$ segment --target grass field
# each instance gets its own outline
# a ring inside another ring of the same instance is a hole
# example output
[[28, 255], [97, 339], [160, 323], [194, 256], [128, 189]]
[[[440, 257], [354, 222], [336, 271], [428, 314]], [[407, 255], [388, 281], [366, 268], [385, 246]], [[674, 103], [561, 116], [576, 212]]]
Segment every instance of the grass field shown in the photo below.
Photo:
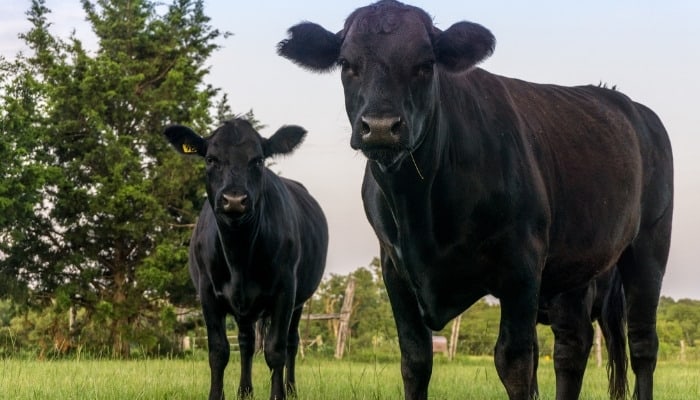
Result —
[[[201, 359], [192, 359], [115, 361], [109, 360], [87, 361], [30, 361], [9, 359], [0, 361], [0, 399], [206, 399], [209, 379], [208, 363]], [[402, 399], [402, 388], [398, 363], [364, 363], [307, 358], [298, 362], [297, 379], [299, 399]], [[430, 390], [430, 399], [507, 399], [490, 358], [465, 358], [450, 362], [438, 360], [435, 365]], [[670, 363], [662, 362], [657, 368], [655, 392], [657, 400], [680, 400], [700, 398], [700, 363]], [[586, 373], [581, 400], [607, 399], [605, 369], [590, 365]], [[269, 388], [269, 373], [261, 357], [256, 357], [254, 375], [255, 399], [267, 399]], [[551, 361], [540, 361], [539, 380], [542, 399], [554, 399], [554, 375]], [[238, 363], [233, 358], [227, 369], [227, 383], [226, 390], [229, 399], [234, 398], [238, 380]]]

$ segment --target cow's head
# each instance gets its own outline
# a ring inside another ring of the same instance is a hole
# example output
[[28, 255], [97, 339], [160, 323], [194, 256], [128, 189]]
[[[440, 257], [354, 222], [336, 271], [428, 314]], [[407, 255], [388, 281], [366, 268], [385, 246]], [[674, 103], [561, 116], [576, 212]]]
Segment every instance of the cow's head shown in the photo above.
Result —
[[302, 23], [289, 29], [290, 37], [277, 45], [279, 54], [310, 70], [324, 73], [340, 65], [345, 95], [346, 110], [352, 126], [351, 146], [362, 151], [370, 159], [389, 169], [399, 165], [404, 158], [421, 144], [427, 132], [427, 127], [436, 116], [436, 108], [439, 103], [439, 76], [443, 73], [457, 73], [469, 70], [492, 53], [495, 45], [495, 38], [485, 27], [469, 22], [458, 22], [444, 32], [433, 26], [431, 18], [423, 10], [391, 0], [384, 0], [355, 11], [347, 19], [343, 30], [335, 34], [314, 23]]
[[296, 126], [284, 126], [268, 139], [263, 138], [246, 120], [236, 119], [227, 122], [213, 132], [211, 136], [204, 138], [189, 128], [181, 125], [173, 125], [166, 128], [164, 134], [173, 146], [182, 154], [200, 156], [206, 161], [206, 189], [210, 203], [218, 217], [228, 220], [238, 220], [254, 211], [264, 184], [265, 171], [264, 160], [268, 157], [292, 152], [302, 141], [306, 133], [303, 128]]

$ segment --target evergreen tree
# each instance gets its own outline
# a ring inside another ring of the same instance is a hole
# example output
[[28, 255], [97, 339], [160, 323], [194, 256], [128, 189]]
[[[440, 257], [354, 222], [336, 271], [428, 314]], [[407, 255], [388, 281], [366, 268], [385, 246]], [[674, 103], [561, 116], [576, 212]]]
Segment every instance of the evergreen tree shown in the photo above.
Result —
[[187, 273], [186, 244], [203, 199], [200, 166], [172, 152], [160, 133], [169, 122], [186, 123], [204, 132], [210, 127], [217, 90], [204, 83], [207, 59], [219, 47], [215, 40], [226, 35], [211, 27], [200, 0], [175, 0], [165, 8], [147, 0], [82, 0], [82, 6], [98, 42], [97, 49], [88, 51], [74, 34], [65, 41], [50, 34], [50, 11], [43, 0], [33, 0], [27, 14], [32, 28], [21, 37], [30, 49], [29, 55], [19, 54], [15, 62], [1, 62], [2, 92], [0, 122], [3, 140], [0, 145], [3, 179], [0, 188], [0, 233], [3, 285], [18, 292], [31, 293], [32, 305], [51, 306], [59, 312], [73, 306], [81, 307], [81, 321], [74, 326], [74, 337], [97, 322], [104, 328], [95, 340], [119, 356], [129, 355], [129, 343], [162, 330], [163, 314], [173, 315], [168, 305], [191, 304], [195, 299]]

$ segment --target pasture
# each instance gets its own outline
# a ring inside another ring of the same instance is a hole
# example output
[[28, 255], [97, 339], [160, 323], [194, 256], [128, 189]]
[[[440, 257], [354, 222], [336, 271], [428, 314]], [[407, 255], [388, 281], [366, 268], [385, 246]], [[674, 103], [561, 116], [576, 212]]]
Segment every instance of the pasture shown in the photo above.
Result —
[[[8, 359], [0, 360], [0, 399], [198, 399], [206, 397], [209, 383], [208, 363], [203, 357], [187, 359], [164, 359], [123, 361], [107, 360], [79, 360], [43, 361]], [[297, 370], [298, 398], [311, 400], [334, 399], [351, 399], [391, 400], [403, 398], [398, 362], [360, 362], [338, 361], [309, 357], [299, 360]], [[440, 357], [436, 358], [430, 389], [430, 399], [505, 399], [506, 395], [490, 358], [465, 356], [449, 363]], [[655, 400], [677, 400], [697, 398], [700, 393], [700, 363], [661, 362], [657, 368]], [[586, 372], [581, 400], [607, 400], [605, 369], [590, 364]], [[256, 393], [255, 399], [266, 399], [269, 393], [269, 373], [261, 356], [255, 356], [253, 376]], [[552, 399], [554, 394], [554, 373], [551, 361], [541, 359], [539, 373], [541, 399]], [[235, 391], [238, 381], [238, 362], [234, 354], [226, 371], [225, 388], [228, 398], [235, 398]]]

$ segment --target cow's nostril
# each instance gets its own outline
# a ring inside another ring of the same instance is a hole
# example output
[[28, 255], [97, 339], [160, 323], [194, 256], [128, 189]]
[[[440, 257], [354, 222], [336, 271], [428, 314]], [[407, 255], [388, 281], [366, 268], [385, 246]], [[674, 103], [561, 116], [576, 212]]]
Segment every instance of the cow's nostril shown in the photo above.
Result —
[[398, 117], [391, 127], [391, 133], [394, 135], [398, 135], [400, 131], [402, 123], [402, 121], [400, 117]]
[[370, 134], [371, 130], [370, 126], [367, 120], [363, 117], [361, 119], [361, 123], [362, 133], [363, 135], [367, 135]]

